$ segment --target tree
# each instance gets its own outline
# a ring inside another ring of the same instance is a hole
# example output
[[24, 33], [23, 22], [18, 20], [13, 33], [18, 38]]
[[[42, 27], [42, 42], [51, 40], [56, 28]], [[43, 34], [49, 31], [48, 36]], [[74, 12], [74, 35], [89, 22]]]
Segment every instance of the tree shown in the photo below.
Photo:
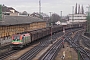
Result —
[[28, 15], [28, 14], [25, 10], [24, 12], [23, 10], [22, 15]]
[[0, 20], [2, 20], [2, 5], [0, 5]]
[[90, 5], [88, 8], [88, 13], [87, 11], [88, 14], [86, 19], [87, 21], [87, 27], [86, 31], [90, 33]]
[[60, 16], [59, 15], [54, 13], [55, 14], [52, 14], [49, 20], [49, 25], [51, 23], [55, 24], [55, 22], [60, 21]]

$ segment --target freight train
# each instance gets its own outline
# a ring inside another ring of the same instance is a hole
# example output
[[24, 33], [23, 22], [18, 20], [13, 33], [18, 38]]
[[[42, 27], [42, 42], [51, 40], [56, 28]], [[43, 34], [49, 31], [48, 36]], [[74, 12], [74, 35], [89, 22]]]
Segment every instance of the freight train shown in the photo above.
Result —
[[62, 31], [63, 27], [62, 29], [62, 26], [58, 26], [54, 25], [56, 26], [50, 27], [45, 28], [32, 31], [28, 31], [20, 34], [13, 35], [12, 37], [12, 41], [11, 46], [12, 48], [19, 47], [21, 48], [29, 43], [30, 43], [36, 40], [44, 37], [51, 34], [51, 30], [52, 28], [52, 33], [59, 32], [57, 31]]
[[52, 27], [49, 27], [45, 28], [32, 31], [28, 31], [20, 34], [16, 34], [12, 36], [12, 40], [11, 47], [14, 48], [18, 47], [21, 48], [28, 44], [29, 43], [30, 43], [36, 40], [44, 37], [51, 34], [51, 32], [54, 33], [59, 31], [63, 31], [63, 27], [65, 29], [69, 29], [74, 28], [83, 27], [83, 24], [70, 24], [65, 26], [61, 25], [63, 26], [58, 26], [56, 25]]

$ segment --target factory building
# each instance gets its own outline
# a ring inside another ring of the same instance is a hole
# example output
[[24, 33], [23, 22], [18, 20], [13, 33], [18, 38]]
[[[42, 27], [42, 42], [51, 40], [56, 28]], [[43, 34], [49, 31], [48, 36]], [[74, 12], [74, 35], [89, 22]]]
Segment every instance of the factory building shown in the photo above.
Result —
[[79, 4], [77, 8], [77, 4], [76, 2], [75, 12], [75, 14], [73, 10], [73, 14], [69, 14], [68, 16], [69, 18], [69, 22], [81, 22], [86, 21], [86, 14], [84, 14], [84, 9], [82, 4], [82, 8]]

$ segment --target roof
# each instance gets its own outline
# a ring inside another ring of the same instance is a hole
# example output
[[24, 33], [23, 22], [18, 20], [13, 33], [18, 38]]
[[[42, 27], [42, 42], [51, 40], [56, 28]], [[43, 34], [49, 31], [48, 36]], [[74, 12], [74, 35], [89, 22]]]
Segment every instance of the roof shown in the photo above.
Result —
[[11, 25], [24, 24], [29, 24], [35, 22], [43, 22], [45, 21], [39, 18], [27, 16], [5, 16], [2, 18], [2, 22], [1, 20], [0, 23], [1, 27], [3, 25]]
[[12, 12], [9, 10], [15, 10], [15, 12], [20, 13], [14, 9], [15, 8], [4, 6], [2, 6], [2, 12]]
[[9, 12], [11, 11], [7, 8], [9, 7], [4, 6], [4, 8], [2, 5], [2, 12]]
[[10, 10], [15, 10], [15, 12], [20, 13], [14, 9], [15, 8], [9, 7], [7, 8]]

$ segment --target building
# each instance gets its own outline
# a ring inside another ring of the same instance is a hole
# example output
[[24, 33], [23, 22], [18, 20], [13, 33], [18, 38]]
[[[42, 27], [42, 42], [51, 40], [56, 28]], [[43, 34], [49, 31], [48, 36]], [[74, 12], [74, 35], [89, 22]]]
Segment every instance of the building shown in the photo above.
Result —
[[9, 16], [7, 15], [3, 17], [1, 21], [0, 19], [0, 38], [2, 38], [8, 36], [12, 36], [14, 34], [25, 32], [34, 30], [41, 29], [46, 27], [46, 22], [45, 21], [41, 19], [36, 17], [24, 16]]
[[1, 7], [3, 15], [16, 16], [20, 15], [19, 14], [19, 12], [14, 9], [15, 8], [4, 6], [6, 5], [2, 5]]
[[81, 9], [79, 4], [77, 9], [77, 4], [76, 2], [75, 12], [75, 14], [73, 10], [73, 14], [69, 14], [68, 16], [69, 18], [69, 22], [85, 22], [86, 20], [86, 14], [84, 13], [84, 9], [82, 5]]

